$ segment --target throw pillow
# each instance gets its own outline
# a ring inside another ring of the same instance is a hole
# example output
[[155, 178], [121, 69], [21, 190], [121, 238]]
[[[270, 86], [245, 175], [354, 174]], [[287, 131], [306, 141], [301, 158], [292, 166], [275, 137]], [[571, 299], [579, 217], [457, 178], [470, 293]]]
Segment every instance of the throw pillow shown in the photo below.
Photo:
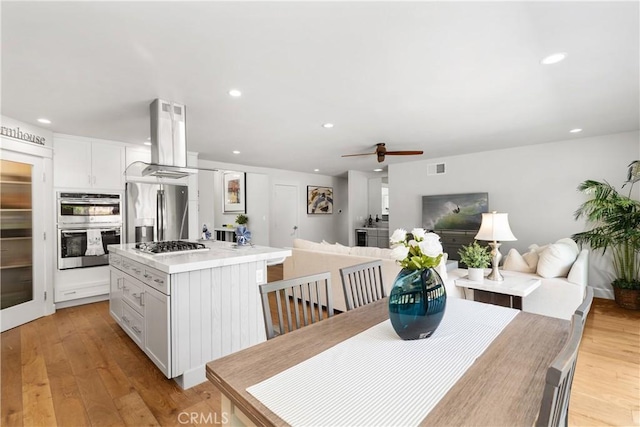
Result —
[[571, 239], [561, 239], [555, 243], [550, 245], [545, 250], [540, 253], [537, 269], [537, 274], [545, 278], [566, 277], [570, 270], [578, 255], [579, 251], [574, 241], [572, 244], [567, 241]]
[[441, 261], [435, 269], [439, 274], [442, 280], [445, 281], [448, 279], [448, 274], [446, 264], [448, 257], [448, 255], [445, 251], [445, 253], [443, 253], [443, 258], [442, 256]]
[[526, 254], [527, 258], [519, 253], [515, 248], [511, 248], [505, 260], [503, 266], [503, 270], [514, 271], [528, 273], [535, 273], [537, 265], [538, 259], [538, 255], [533, 251]]

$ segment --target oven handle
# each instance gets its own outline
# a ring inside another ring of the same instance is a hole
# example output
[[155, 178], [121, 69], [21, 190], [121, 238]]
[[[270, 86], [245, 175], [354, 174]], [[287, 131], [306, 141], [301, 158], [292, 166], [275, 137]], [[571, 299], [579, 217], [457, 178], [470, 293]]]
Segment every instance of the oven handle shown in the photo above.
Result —
[[109, 204], [120, 203], [120, 198], [116, 199], [99, 199], [95, 200], [91, 199], [90, 200], [86, 199], [60, 199], [59, 202], [61, 204], [68, 203], [88, 205], [95, 205], [99, 204], [100, 205], [104, 204], [105, 205]]
[[70, 232], [86, 232], [89, 230], [98, 230], [102, 232], [111, 231], [121, 231], [121, 227], [105, 228], [96, 227], [94, 228], [61, 228], [59, 229], [61, 233]]

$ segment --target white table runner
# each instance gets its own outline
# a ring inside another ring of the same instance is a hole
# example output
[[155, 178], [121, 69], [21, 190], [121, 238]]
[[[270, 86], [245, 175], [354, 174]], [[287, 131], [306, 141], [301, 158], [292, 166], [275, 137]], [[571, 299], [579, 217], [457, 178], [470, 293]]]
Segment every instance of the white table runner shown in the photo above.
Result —
[[307, 360], [247, 389], [256, 398], [291, 426], [413, 426], [422, 421], [448, 391], [517, 314], [517, 310], [450, 297], [442, 323], [430, 338], [405, 342], [397, 336], [389, 320], [381, 323]]

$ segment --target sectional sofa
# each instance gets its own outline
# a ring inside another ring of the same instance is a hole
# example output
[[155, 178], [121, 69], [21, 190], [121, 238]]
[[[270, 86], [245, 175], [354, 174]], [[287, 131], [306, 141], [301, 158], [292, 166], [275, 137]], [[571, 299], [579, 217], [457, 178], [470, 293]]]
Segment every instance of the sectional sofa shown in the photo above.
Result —
[[[580, 250], [571, 239], [561, 239], [556, 243], [543, 246], [532, 245], [528, 253], [521, 255], [513, 248], [505, 258], [502, 269], [510, 271], [510, 275], [520, 275], [541, 278], [541, 286], [523, 300], [523, 311], [535, 313], [558, 318], [569, 319], [584, 297], [588, 278], [588, 250]], [[285, 259], [283, 269], [283, 279], [289, 279], [327, 271], [331, 273], [334, 309], [345, 311], [346, 307], [339, 271], [342, 267], [350, 266], [378, 259], [382, 260], [383, 281], [388, 296], [400, 267], [390, 256], [391, 250], [371, 247], [350, 247], [324, 242], [318, 243], [296, 238], [293, 243], [292, 256]], [[465, 292], [455, 285], [455, 279], [465, 277], [468, 271], [457, 268], [457, 262], [447, 261], [445, 256], [438, 270], [445, 283], [448, 297], [459, 298], [473, 298], [473, 291]]]

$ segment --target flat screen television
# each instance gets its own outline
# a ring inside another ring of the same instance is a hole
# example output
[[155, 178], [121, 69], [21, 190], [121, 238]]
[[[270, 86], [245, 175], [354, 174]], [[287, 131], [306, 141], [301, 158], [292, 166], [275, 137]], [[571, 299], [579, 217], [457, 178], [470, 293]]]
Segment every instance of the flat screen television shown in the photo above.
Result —
[[431, 230], [478, 230], [481, 224], [482, 214], [488, 212], [488, 193], [464, 193], [460, 194], [431, 195], [422, 197], [422, 223], [424, 229]]

